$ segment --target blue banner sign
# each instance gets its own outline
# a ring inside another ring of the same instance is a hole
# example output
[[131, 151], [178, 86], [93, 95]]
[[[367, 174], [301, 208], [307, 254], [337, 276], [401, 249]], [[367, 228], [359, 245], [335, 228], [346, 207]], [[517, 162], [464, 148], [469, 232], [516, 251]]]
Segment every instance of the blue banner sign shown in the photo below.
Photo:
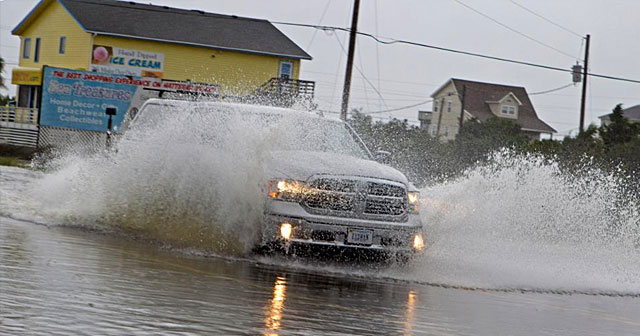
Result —
[[141, 77], [49, 67], [44, 67], [42, 79], [42, 99], [40, 113], [40, 125], [83, 130], [107, 132], [108, 118], [105, 112], [107, 107], [115, 107], [117, 112], [113, 119], [113, 130], [117, 132], [126, 116], [132, 117], [148, 98], [158, 97], [158, 91], [185, 93], [200, 95], [215, 96], [219, 95], [219, 86], [215, 84], [185, 82], [181, 81], [163, 80], [156, 78]]
[[139, 78], [49, 67], [45, 67], [43, 75], [43, 90], [40, 121], [40, 125], [95, 131], [107, 131], [108, 117], [105, 113], [106, 107], [113, 107], [117, 108], [117, 113], [113, 118], [113, 125], [118, 128], [128, 111], [136, 91], [145, 86], [153, 86], [149, 80]]

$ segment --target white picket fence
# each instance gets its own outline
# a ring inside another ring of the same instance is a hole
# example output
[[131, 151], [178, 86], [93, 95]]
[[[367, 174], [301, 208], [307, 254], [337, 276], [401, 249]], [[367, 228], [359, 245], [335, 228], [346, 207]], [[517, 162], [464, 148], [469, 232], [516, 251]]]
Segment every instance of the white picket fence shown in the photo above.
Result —
[[0, 106], [0, 144], [7, 144], [16, 146], [31, 147], [35, 148], [38, 144], [38, 135], [39, 131], [38, 122], [38, 109], [34, 108], [12, 107], [4, 107]]

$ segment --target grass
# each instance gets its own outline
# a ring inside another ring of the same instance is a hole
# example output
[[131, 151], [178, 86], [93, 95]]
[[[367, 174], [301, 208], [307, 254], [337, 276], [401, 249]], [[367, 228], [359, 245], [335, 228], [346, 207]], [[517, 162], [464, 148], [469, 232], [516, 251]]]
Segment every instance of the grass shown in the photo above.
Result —
[[25, 168], [29, 167], [29, 162], [25, 160], [19, 158], [6, 156], [0, 156], [0, 165], [3, 166], [9, 166]]

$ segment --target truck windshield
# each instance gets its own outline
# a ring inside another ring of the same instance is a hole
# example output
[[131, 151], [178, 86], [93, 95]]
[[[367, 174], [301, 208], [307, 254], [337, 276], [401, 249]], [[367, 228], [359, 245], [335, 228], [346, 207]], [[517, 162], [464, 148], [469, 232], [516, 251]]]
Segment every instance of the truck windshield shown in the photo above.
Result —
[[275, 129], [282, 132], [282, 140], [274, 148], [284, 150], [296, 150], [322, 152], [329, 152], [343, 154], [361, 158], [369, 159], [368, 152], [352, 130], [343, 122], [318, 118], [284, 118], [280, 122], [273, 124]]
[[231, 138], [242, 139], [248, 137], [256, 137], [271, 150], [327, 152], [342, 154], [370, 160], [370, 154], [364, 145], [350, 127], [341, 121], [322, 118], [297, 112], [258, 106], [226, 104], [195, 104], [185, 111], [184, 107], [156, 104], [148, 104], [136, 117], [133, 122], [131, 131], [135, 132], [143, 130], [147, 132], [157, 128], [173, 128], [177, 125], [192, 125], [195, 131], [200, 128], [204, 130], [199, 139], [215, 145]]

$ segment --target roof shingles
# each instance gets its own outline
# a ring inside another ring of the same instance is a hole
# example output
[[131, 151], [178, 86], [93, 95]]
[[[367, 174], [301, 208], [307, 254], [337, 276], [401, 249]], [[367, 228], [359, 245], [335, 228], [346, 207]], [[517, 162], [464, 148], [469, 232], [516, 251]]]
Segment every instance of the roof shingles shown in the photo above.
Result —
[[457, 91], [461, 93], [464, 85], [465, 89], [465, 103], [464, 109], [480, 121], [484, 121], [488, 119], [496, 116], [490, 109], [488, 102], [493, 102], [498, 101], [510, 93], [513, 93], [522, 104], [518, 109], [518, 117], [516, 121], [524, 130], [531, 130], [543, 133], [548, 133], [557, 132], [553, 128], [540, 119], [539, 119], [535, 110], [524, 87], [511, 86], [458, 79], [453, 78], [452, 80]]
[[58, 0], [87, 31], [101, 34], [162, 41], [255, 53], [305, 59], [312, 59], [309, 55], [268, 21], [264, 20], [209, 13], [198, 10], [189, 10], [130, 2], [107, 0]]

